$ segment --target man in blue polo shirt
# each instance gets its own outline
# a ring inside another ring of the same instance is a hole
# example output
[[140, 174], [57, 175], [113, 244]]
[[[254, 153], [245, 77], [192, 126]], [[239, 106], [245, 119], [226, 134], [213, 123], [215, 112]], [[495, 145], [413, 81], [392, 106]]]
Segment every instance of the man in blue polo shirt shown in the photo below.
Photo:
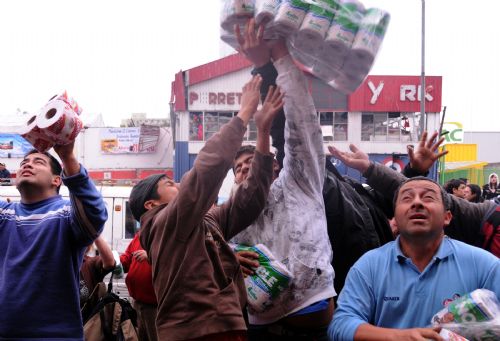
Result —
[[498, 258], [483, 250], [449, 238], [444, 236], [443, 228], [450, 222], [452, 216], [448, 208], [448, 198], [441, 186], [428, 178], [419, 177], [409, 179], [402, 184], [397, 192], [394, 200], [395, 218], [400, 234], [397, 240], [365, 254], [350, 270], [344, 287], [339, 297], [337, 309], [329, 329], [329, 337], [334, 340], [390, 340], [421, 339], [442, 340], [437, 331], [429, 327], [433, 315], [444, 307], [445, 302], [479, 288], [490, 289], [500, 298], [500, 262]]

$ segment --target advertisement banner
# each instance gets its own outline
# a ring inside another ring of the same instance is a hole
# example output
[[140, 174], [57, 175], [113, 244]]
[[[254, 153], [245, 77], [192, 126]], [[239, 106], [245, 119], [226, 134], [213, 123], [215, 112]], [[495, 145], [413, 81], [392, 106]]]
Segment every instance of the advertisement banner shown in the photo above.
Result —
[[0, 134], [0, 158], [18, 157], [22, 157], [29, 151], [33, 148], [29, 142], [19, 135], [15, 134]]
[[159, 136], [159, 127], [149, 126], [141, 126], [143, 127], [123, 128], [109, 128], [101, 129], [100, 133], [101, 147], [101, 153], [106, 154], [153, 153], [156, 151], [156, 146]]

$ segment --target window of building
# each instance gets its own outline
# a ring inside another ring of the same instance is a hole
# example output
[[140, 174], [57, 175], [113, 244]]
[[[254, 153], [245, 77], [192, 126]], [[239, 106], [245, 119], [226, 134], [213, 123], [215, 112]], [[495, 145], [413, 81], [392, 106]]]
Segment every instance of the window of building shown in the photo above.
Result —
[[418, 131], [418, 121], [414, 113], [408, 113], [391, 112], [387, 113], [362, 113], [362, 132], [361, 137], [362, 141], [413, 141], [417, 139]]
[[323, 142], [338, 141], [348, 141], [348, 116], [347, 112], [319, 112], [319, 118], [321, 127], [323, 135]]
[[248, 126], [247, 127], [247, 131], [245, 136], [245, 140], [248, 141], [256, 141], [257, 139], [257, 128], [254, 119], [252, 118], [249, 122]]
[[225, 124], [230, 121], [233, 116], [233, 112], [205, 112], [205, 118], [204, 122], [205, 130], [205, 134], [204, 136], [206, 142], [209, 138], [213, 135]]
[[189, 140], [192, 141], [202, 141], [203, 139], [203, 113], [201, 112], [190, 112], [189, 115], [190, 120], [189, 121]]

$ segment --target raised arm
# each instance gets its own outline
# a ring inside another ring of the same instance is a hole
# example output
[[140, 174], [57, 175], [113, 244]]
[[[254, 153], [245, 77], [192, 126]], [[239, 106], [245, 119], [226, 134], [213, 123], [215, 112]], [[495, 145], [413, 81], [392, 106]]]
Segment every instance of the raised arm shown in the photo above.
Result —
[[283, 185], [291, 186], [311, 197], [319, 193], [321, 195], [323, 185], [325, 169], [325, 158], [322, 135], [316, 110], [307, 86], [306, 79], [303, 73], [294, 63], [283, 41], [279, 40], [272, 48], [272, 55], [278, 74], [277, 83], [285, 94], [285, 103], [284, 108], [286, 120], [285, 127], [285, 156], [280, 177], [284, 176]]
[[109, 245], [106, 241], [102, 236], [100, 236], [94, 241], [102, 261], [102, 266], [104, 270], [110, 270], [114, 269], [116, 263], [111, 249]]
[[[159, 215], [165, 215], [166, 225], [176, 227], [175, 231], [170, 231], [171, 237], [181, 241], [187, 240], [193, 230], [200, 222], [211, 207], [216, 198], [223, 181], [228, 171], [232, 166], [235, 154], [241, 145], [247, 124], [254, 114], [258, 105], [261, 76], [254, 76], [243, 88], [241, 109], [235, 117], [208, 140], [198, 155], [192, 169], [182, 177], [177, 196], [167, 205]], [[141, 243], [146, 251], [150, 253], [151, 238], [156, 237], [152, 234], [147, 234], [147, 237], [141, 236]]]
[[283, 106], [283, 95], [277, 88], [271, 87], [262, 106], [261, 110], [255, 114], [255, 120], [257, 128], [257, 138], [256, 149], [248, 176], [244, 182], [239, 185], [234, 193], [229, 200], [220, 207], [218, 214], [222, 217], [220, 226], [222, 227], [226, 240], [230, 239], [252, 223], [258, 217], [265, 206], [273, 175], [273, 157], [269, 150], [270, 146], [270, 130], [272, 125], [273, 119]]
[[72, 206], [71, 224], [73, 235], [77, 244], [85, 246], [91, 244], [99, 235], [102, 231], [107, 218], [107, 210], [101, 195], [96, 189], [85, 168], [79, 164], [73, 152], [74, 142], [68, 145], [55, 145], [54, 149], [61, 159], [63, 168], [63, 174], [62, 178], [63, 182], [69, 189]]

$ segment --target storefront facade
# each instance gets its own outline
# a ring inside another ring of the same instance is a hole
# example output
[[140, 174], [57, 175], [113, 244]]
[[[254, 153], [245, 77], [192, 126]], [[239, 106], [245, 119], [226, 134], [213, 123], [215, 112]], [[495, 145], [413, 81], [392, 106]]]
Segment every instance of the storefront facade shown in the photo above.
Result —
[[[425, 120], [420, 114], [420, 102], [424, 92], [420, 89], [420, 76], [369, 76], [353, 94], [346, 96], [304, 71], [307, 79], [309, 90], [313, 97], [323, 131], [325, 150], [330, 143], [342, 150], [347, 150], [351, 142], [369, 154], [372, 160], [380, 162], [399, 170], [407, 161], [406, 151], [408, 145], [416, 145], [419, 136], [424, 127], [429, 131], [439, 130], [441, 106], [442, 78], [438, 76], [427, 76], [425, 96], [427, 114]], [[171, 114], [172, 124], [175, 128], [174, 138], [175, 144], [174, 173], [176, 181], [180, 179], [185, 172], [191, 168], [196, 156], [206, 141], [237, 113], [240, 107], [242, 86], [250, 79], [251, 64], [243, 58], [236, 54], [177, 74], [172, 85]], [[251, 121], [244, 142], [254, 143], [256, 136], [256, 126]], [[360, 176], [337, 161], [340, 171], [355, 177]]]

